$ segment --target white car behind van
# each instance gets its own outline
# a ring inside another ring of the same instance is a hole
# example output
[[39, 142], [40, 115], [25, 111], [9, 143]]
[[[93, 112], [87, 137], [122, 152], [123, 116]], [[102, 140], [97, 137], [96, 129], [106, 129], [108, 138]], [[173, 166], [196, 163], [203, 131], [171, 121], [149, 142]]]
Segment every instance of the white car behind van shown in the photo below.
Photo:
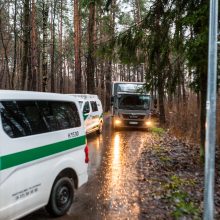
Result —
[[0, 189], [0, 219], [5, 220], [17, 219], [33, 211], [45, 206], [48, 211], [54, 216], [62, 216], [67, 212], [71, 205], [74, 195], [74, 191], [87, 181], [88, 177], [87, 171], [88, 155], [88, 149], [86, 142], [85, 131], [78, 101], [73, 98], [65, 95], [48, 93], [0, 90]]
[[91, 133], [96, 131], [97, 133], [101, 134], [103, 129], [103, 111], [102, 104], [100, 100], [97, 95], [83, 94], [68, 94], [78, 99], [80, 106], [84, 119], [85, 123], [86, 133]]

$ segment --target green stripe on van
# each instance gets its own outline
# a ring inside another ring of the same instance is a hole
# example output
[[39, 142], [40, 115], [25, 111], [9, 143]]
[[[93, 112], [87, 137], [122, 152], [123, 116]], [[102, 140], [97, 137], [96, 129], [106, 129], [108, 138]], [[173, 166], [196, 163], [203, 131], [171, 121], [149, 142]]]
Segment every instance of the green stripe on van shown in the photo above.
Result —
[[83, 114], [84, 121], [85, 120], [88, 118], [89, 114]]
[[64, 141], [51, 144], [32, 149], [8, 155], [7, 155], [0, 157], [0, 170], [3, 170], [9, 168], [26, 163], [35, 160], [49, 156], [77, 147], [86, 143], [86, 139], [84, 135], [73, 139], [69, 139]]

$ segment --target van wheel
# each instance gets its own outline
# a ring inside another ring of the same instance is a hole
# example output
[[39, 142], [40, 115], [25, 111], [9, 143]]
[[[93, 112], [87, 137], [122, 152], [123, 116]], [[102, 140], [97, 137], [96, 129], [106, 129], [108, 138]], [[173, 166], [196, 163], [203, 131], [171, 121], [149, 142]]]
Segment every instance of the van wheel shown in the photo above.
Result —
[[100, 121], [99, 126], [97, 132], [99, 134], [101, 134], [103, 131], [103, 123], [101, 122]]
[[62, 177], [55, 182], [51, 192], [50, 199], [48, 204], [46, 207], [47, 211], [53, 216], [58, 217], [58, 216], [62, 216], [67, 213], [73, 201], [74, 193], [74, 187], [72, 181], [67, 177]]

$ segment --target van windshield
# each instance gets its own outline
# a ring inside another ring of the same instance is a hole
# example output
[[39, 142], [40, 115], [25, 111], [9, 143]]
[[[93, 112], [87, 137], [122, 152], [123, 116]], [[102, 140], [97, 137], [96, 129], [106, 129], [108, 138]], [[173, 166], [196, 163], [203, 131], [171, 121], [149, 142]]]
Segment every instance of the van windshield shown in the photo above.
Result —
[[132, 110], [148, 110], [150, 107], [150, 96], [146, 95], [132, 94], [124, 94], [119, 96], [119, 101], [118, 105], [119, 109]]

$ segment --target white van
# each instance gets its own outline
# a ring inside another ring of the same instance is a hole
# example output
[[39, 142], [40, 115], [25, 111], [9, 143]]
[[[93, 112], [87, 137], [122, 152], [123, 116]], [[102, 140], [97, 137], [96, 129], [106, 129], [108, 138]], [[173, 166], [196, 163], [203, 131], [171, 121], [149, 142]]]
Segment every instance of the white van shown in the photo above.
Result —
[[103, 111], [102, 104], [100, 100], [97, 95], [83, 94], [68, 94], [78, 99], [82, 113], [84, 118], [86, 131], [87, 134], [96, 131], [100, 134], [102, 133], [103, 125]]
[[88, 177], [87, 171], [88, 161], [88, 150], [83, 123], [83, 119], [81, 115], [78, 102], [71, 97], [65, 95], [48, 93], [18, 91], [0, 90], [0, 220], [6, 220], [17, 219], [33, 211], [45, 206], [50, 213], [54, 216], [61, 216], [65, 214], [70, 207], [73, 200], [75, 190], [87, 181]]

